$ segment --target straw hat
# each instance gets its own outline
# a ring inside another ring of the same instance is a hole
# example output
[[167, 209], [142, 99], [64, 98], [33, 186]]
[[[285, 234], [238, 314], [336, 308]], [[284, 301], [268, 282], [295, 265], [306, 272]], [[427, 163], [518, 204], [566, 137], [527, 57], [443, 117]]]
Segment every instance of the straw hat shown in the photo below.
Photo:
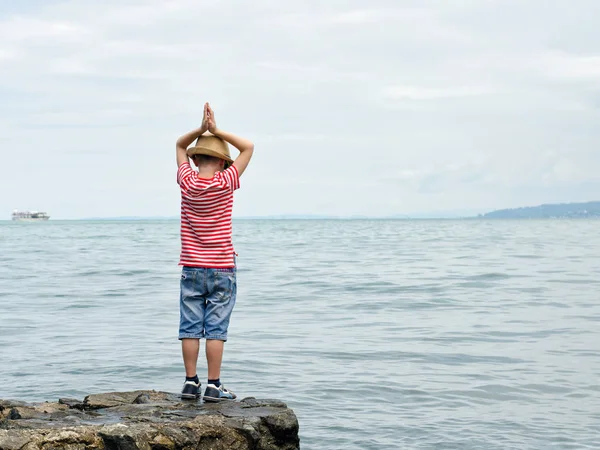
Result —
[[187, 153], [188, 157], [199, 154], [216, 157], [224, 160], [229, 163], [233, 162], [230, 153], [228, 145], [224, 140], [216, 136], [208, 134], [210, 135], [201, 135], [197, 140], [195, 146], [188, 148]]

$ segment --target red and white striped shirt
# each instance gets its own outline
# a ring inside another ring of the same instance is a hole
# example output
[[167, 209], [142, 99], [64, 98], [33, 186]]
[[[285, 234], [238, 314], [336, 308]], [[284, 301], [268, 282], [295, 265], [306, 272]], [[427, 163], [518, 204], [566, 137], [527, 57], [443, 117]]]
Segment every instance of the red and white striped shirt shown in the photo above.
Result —
[[191, 169], [189, 162], [179, 166], [177, 174], [177, 181], [181, 189], [181, 252], [179, 264], [184, 266], [214, 268], [231, 268], [235, 266], [234, 251], [232, 240], [232, 220], [233, 192], [240, 187], [238, 170], [232, 166], [222, 172], [217, 172], [212, 179], [200, 178], [197, 172]]

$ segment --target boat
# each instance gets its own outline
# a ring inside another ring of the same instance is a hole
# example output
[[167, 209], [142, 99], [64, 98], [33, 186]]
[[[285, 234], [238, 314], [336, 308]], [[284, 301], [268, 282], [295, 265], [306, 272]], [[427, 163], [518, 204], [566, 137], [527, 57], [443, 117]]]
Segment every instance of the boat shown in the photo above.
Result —
[[32, 211], [23, 211], [15, 210], [12, 214], [12, 221], [34, 222], [41, 221], [45, 221], [49, 220], [50, 216], [46, 212]]

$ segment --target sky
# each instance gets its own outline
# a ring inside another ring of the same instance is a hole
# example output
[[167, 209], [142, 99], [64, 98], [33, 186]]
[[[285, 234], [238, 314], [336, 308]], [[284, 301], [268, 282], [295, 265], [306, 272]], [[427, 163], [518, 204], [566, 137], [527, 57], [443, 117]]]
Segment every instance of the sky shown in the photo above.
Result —
[[559, 202], [600, 200], [600, 26], [600, 3], [596, 0], [385, 0], [360, 1], [256, 0], [150, 0], [0, 1], [0, 219], [9, 218], [13, 209], [45, 210], [55, 219], [126, 216], [178, 216], [179, 192], [176, 182], [175, 140], [183, 133], [200, 126], [203, 102], [210, 101], [219, 127], [254, 141], [255, 154], [235, 198], [234, 216], [293, 215], [377, 216], [471, 214], [501, 208]]

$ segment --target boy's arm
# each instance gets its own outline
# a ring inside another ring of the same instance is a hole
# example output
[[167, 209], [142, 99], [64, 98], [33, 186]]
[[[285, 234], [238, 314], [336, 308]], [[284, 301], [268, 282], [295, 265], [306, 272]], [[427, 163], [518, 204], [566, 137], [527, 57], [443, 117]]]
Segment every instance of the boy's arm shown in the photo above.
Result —
[[254, 148], [254, 144], [250, 141], [244, 138], [239, 137], [231, 133], [217, 129], [211, 132], [216, 136], [219, 137], [227, 142], [239, 150], [240, 154], [235, 160], [233, 164], [236, 168], [240, 177], [245, 170], [253, 154]]
[[187, 155], [187, 149], [192, 142], [199, 137], [205, 133], [208, 129], [208, 120], [207, 116], [208, 106], [208, 102], [204, 106], [204, 111], [202, 124], [200, 128], [194, 130], [187, 133], [179, 138], [176, 143], [176, 149], [177, 161], [178, 167], [185, 163], [189, 162]]
[[222, 139], [236, 148], [240, 151], [240, 155], [235, 160], [233, 164], [237, 170], [239, 176], [241, 176], [245, 170], [252, 156], [254, 149], [254, 145], [251, 141], [221, 130], [217, 128], [214, 112], [207, 102], [205, 108], [208, 130], [214, 135]]
[[176, 145], [177, 165], [180, 166], [183, 164], [188, 162], [187, 149], [192, 142], [206, 132], [205, 127], [200, 127], [182, 136], [177, 140]]

